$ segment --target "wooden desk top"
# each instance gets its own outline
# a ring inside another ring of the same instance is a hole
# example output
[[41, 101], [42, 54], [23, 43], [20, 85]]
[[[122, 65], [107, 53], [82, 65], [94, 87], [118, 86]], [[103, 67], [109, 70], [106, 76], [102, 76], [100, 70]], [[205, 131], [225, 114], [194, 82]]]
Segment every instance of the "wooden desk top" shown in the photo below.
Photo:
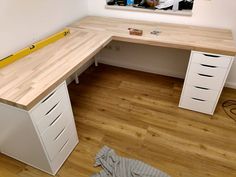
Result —
[[[0, 69], [0, 102], [26, 110], [30, 110], [34, 106], [54, 89], [88, 61], [106, 45], [112, 40], [116, 40], [151, 45], [201, 51], [235, 56], [236, 50], [231, 31], [227, 30], [208, 28], [169, 24], [119, 19], [98, 17], [87, 17], [82, 20], [71, 25], [71, 35], [68, 36], [30, 55], [23, 58], [4, 68]], [[138, 36], [130, 36], [127, 29], [130, 27], [144, 30], [144, 35], [140, 37]], [[157, 29], [162, 31], [159, 36], [151, 35], [150, 32]]]
[[64, 38], [19, 60], [12, 64], [4, 68], [0, 69], [0, 102], [17, 107], [22, 109], [29, 110], [34, 106], [60, 84], [70, 76], [89, 60], [107, 44], [110, 42], [111, 38], [109, 35], [100, 34], [98, 35], [92, 32], [86, 32], [85, 30], [71, 29], [71, 34]]
[[[204, 52], [220, 54], [234, 56], [236, 55], [236, 44], [233, 38], [232, 32], [230, 30], [201, 27], [184, 25], [174, 24], [161, 23], [142, 21], [123, 19], [114, 18], [106, 17], [95, 17], [91, 16], [85, 18], [80, 21], [76, 22], [71, 25], [72, 27], [88, 29], [98, 32], [112, 35], [114, 40], [129, 42], [151, 45], [158, 46], [176, 48], [181, 49], [201, 51]], [[128, 28], [135, 28], [144, 30], [144, 35], [140, 37], [138, 36], [130, 36], [129, 33]], [[149, 33], [154, 30], [160, 30], [161, 32], [159, 36], [153, 35]]]

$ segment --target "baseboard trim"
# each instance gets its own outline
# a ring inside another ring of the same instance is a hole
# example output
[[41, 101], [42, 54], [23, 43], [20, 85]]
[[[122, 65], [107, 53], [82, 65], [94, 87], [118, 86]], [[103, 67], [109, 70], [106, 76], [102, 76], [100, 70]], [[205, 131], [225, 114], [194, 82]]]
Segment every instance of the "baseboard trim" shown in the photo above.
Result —
[[185, 74], [181, 73], [177, 73], [169, 72], [165, 70], [153, 70], [149, 68], [138, 66], [123, 64], [118, 62], [105, 60], [99, 60], [99, 64], [100, 63], [113, 66], [129, 69], [135, 70], [137, 71], [141, 71], [149, 73], [158, 74], [166, 76], [178, 78], [183, 79], [185, 78]]
[[[153, 70], [148, 68], [137, 66], [124, 64], [114, 61], [108, 59], [104, 60], [100, 59], [99, 62], [100, 63], [109, 65], [119, 67], [135, 70], [140, 71], [156, 74], [178, 78], [184, 79], [185, 78], [185, 74], [181, 73], [177, 73], [171, 72], [164, 70]], [[225, 87], [229, 88], [236, 89], [236, 83], [230, 82], [226, 82]]]
[[229, 88], [236, 89], [236, 83], [230, 82], [226, 82], [225, 87]]

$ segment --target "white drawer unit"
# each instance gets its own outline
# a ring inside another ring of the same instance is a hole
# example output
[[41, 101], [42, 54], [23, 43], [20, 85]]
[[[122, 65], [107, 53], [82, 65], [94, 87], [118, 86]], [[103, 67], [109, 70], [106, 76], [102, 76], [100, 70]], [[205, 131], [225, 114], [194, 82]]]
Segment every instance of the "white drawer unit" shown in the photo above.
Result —
[[0, 104], [0, 108], [4, 116], [0, 116], [0, 121], [10, 130], [6, 130], [6, 132], [15, 132], [11, 134], [5, 134], [0, 137], [1, 152], [5, 154], [21, 161], [27, 164], [37, 168], [50, 174], [55, 175], [70, 154], [78, 143], [78, 139], [73, 114], [66, 84], [65, 82], [60, 85], [43, 99], [32, 109], [28, 112], [8, 105]]
[[208, 114], [212, 112], [213, 112], [214, 106], [215, 103], [212, 101], [202, 99], [194, 97], [186, 96], [185, 96], [181, 99], [183, 99], [181, 103], [181, 107], [196, 111], [203, 113]]
[[205, 53], [193, 51], [191, 55], [192, 62], [195, 63], [205, 64], [211, 66], [215, 67], [214, 66], [218, 67], [227, 68], [229, 67], [232, 61], [232, 57], [231, 56], [227, 56], [216, 54]]
[[70, 135], [68, 139], [66, 139], [66, 141], [60, 149], [59, 151], [56, 155], [54, 159], [51, 163], [51, 167], [52, 171], [57, 172], [63, 163], [67, 158], [70, 154], [76, 145], [77, 145], [78, 141], [76, 128], [74, 123], [71, 123], [68, 129], [69, 131], [70, 129]]
[[61, 118], [65, 114], [63, 110], [66, 109], [67, 109], [68, 105], [65, 104], [65, 100], [63, 100], [56, 104], [56, 105], [52, 111], [48, 114], [42, 118], [41, 117], [40, 121], [36, 122], [36, 124], [40, 133], [42, 134], [43, 133], [48, 129], [50, 129], [50, 127], [53, 127], [56, 121]]
[[199, 86], [187, 85], [185, 88], [185, 96], [189, 97], [198, 98], [202, 100], [209, 100], [214, 102], [217, 99], [218, 95], [218, 91], [212, 90], [208, 88], [201, 87]]
[[182, 108], [188, 109], [199, 112], [207, 114], [213, 115], [221, 93], [233, 62], [234, 57], [215, 54], [204, 53], [200, 52], [192, 51], [187, 72], [179, 106]]
[[223, 82], [224, 82], [226, 74], [227, 74], [227, 69], [218, 67], [214, 68], [200, 64], [196, 63], [191, 63], [191, 67], [189, 69], [188, 77], [185, 79], [187, 79], [186, 81], [189, 85], [200, 86], [212, 89], [213, 90], [219, 90], [221, 87]]
[[47, 152], [51, 161], [53, 161], [54, 160], [56, 156], [64, 146], [70, 138], [72, 130], [71, 122], [68, 122], [70, 123], [66, 125], [62, 125], [57, 128], [59, 129], [52, 129], [51, 131], [47, 132], [45, 132], [42, 136], [44, 145], [45, 145]]
[[66, 98], [67, 94], [67, 90], [66, 85], [63, 84], [61, 85], [53, 91], [40, 102], [32, 109], [32, 117], [34, 121], [36, 123], [45, 117], [47, 117], [53, 109], [55, 109], [63, 98]]

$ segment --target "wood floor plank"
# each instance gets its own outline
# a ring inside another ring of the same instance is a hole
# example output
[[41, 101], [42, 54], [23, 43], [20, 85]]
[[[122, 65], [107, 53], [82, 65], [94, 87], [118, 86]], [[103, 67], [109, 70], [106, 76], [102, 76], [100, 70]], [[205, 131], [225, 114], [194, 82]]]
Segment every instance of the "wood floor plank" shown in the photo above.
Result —
[[[145, 162], [168, 173], [173, 177], [236, 177], [236, 123], [226, 115], [221, 105], [225, 100], [236, 99], [236, 90], [226, 88], [224, 89], [214, 116], [206, 115], [178, 108], [178, 104], [183, 84], [183, 80], [169, 77], [134, 71], [105, 65], [99, 65], [99, 67], [91, 67], [81, 76], [79, 86], [73, 83], [69, 85], [69, 90], [76, 123], [77, 130], [80, 142], [58, 173], [56, 177], [72, 177], [76, 176], [83, 177], [89, 176], [101, 169], [93, 167], [95, 154], [105, 145], [115, 149], [118, 154], [130, 158], [134, 158]], [[8, 157], [0, 154], [0, 177], [10, 176], [11, 177], [47, 177], [51, 176]]]

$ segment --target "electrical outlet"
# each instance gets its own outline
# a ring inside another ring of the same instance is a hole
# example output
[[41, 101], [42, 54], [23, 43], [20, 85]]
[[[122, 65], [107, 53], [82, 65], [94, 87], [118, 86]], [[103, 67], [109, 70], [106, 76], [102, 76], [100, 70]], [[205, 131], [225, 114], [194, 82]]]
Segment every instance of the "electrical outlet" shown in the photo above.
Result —
[[115, 46], [111, 45], [108, 45], [104, 48], [107, 50], [113, 50], [119, 52], [121, 49], [122, 48], [118, 45], [113, 45]]
[[113, 47], [111, 45], [108, 45], [104, 48], [108, 50], [113, 50]]
[[120, 51], [120, 46], [115, 46], [115, 50], [118, 51]]

